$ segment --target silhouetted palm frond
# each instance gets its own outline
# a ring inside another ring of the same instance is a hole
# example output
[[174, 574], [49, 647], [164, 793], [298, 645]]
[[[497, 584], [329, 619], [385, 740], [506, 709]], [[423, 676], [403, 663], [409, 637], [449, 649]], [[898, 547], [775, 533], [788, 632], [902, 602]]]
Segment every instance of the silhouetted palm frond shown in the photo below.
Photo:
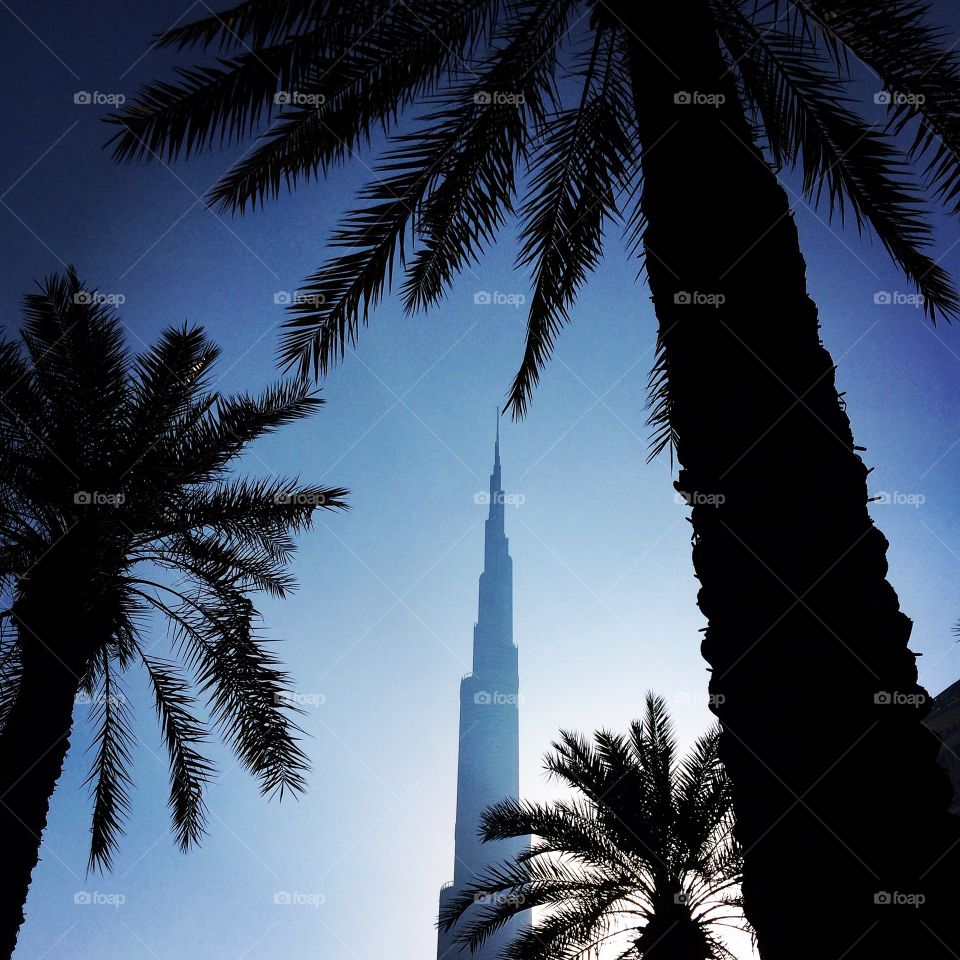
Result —
[[[210, 202], [240, 213], [322, 173], [384, 133], [389, 141], [359, 207], [347, 214], [329, 244], [342, 250], [306, 280], [305, 293], [291, 305], [280, 360], [319, 377], [343, 355], [400, 270], [405, 308], [417, 311], [440, 301], [458, 274], [474, 264], [511, 215], [521, 164], [530, 178], [522, 207], [520, 263], [533, 271], [525, 353], [506, 401], [516, 417], [522, 416], [560, 329], [569, 321], [579, 289], [602, 254], [605, 224], [619, 215], [625, 193], [628, 250], [638, 252], [643, 226], [635, 131], [644, 109], [644, 92], [631, 88], [623, 26], [601, 6], [580, 0], [468, 0], [456, 5], [433, 0], [413, 5], [364, 0], [349, 4], [249, 1], [170, 31], [160, 43], [219, 52], [225, 59], [181, 72], [178, 84], [153, 83], [109, 121], [121, 128], [112, 140], [117, 158], [185, 156], [218, 142], [260, 137], [210, 193]], [[960, 57], [930, 23], [928, 5], [917, 0], [864, 4], [851, 0], [775, 0], [766, 4], [710, 0], [711, 16], [746, 113], [773, 166], [798, 166], [806, 197], [840, 220], [848, 210], [860, 229], [870, 228], [921, 295], [929, 317], [957, 315], [960, 302], [948, 275], [928, 253], [931, 231], [920, 180], [936, 202], [960, 211]], [[650, 381], [652, 454], [672, 448], [675, 437], [666, 364], [659, 348]], [[874, 71], [886, 88], [890, 122], [876, 129], [860, 115], [856, 62]], [[431, 107], [400, 132], [397, 124], [421, 103]], [[757, 162], [745, 143], [744, 164]]]
[[[133, 735], [130, 706], [120, 676], [139, 663], [146, 671], [170, 764], [170, 813], [178, 843], [185, 850], [203, 835], [206, 819], [205, 792], [214, 768], [202, 752], [209, 716], [266, 794], [303, 789], [307, 762], [292, 715], [289, 676], [258, 632], [259, 615], [250, 597], [256, 590], [283, 596], [295, 585], [288, 569], [298, 533], [309, 528], [316, 509], [343, 509], [347, 491], [282, 477], [255, 479], [232, 477], [228, 470], [253, 440], [312, 413], [322, 402], [304, 381], [278, 383], [258, 395], [221, 396], [210, 388], [218, 349], [199, 329], [169, 329], [143, 354], [131, 357], [124, 346], [119, 319], [70, 269], [27, 298], [22, 342], [0, 341], [0, 374], [8, 388], [0, 413], [0, 584], [14, 605], [0, 617], [0, 737], [20, 689], [24, 654], [35, 643], [64, 644], [64, 638], [34, 638], [29, 630], [17, 629], [17, 610], [24, 601], [67, 608], [77, 624], [72, 643], [90, 646], [81, 658], [81, 694], [91, 705], [96, 730], [90, 783], [94, 801], [90, 866], [109, 868], [129, 810]], [[142, 640], [158, 614], [167, 620], [173, 656], [148, 655]], [[70, 645], [51, 651], [66, 664], [78, 660]]]
[[900, 269], [916, 286], [932, 319], [938, 311], [954, 315], [960, 305], [947, 272], [923, 251], [933, 240], [919, 185], [912, 181], [907, 159], [890, 137], [876, 130], [850, 109], [843, 80], [828, 56], [812, 49], [805, 34], [785, 35], [772, 29], [773, 21], [766, 23], [747, 15], [737, 0], [713, 0], [719, 31], [744, 82], [742, 88], [748, 101], [753, 104], [775, 163], [802, 169], [804, 194], [816, 204], [825, 202], [828, 214], [842, 220], [849, 206], [861, 231], [869, 224]]
[[[740, 850], [732, 836], [732, 798], [727, 777], [717, 757], [718, 728], [701, 737], [686, 756], [677, 761], [675, 736], [664, 700], [648, 694], [643, 719], [633, 723], [626, 737], [599, 730], [592, 741], [565, 731], [544, 762], [548, 772], [576, 792], [573, 798], [542, 805], [509, 798], [484, 811], [480, 827], [485, 841], [533, 837], [530, 848], [479, 877], [455, 895], [441, 912], [440, 929], [457, 931], [457, 942], [475, 951], [517, 914], [535, 907], [540, 909], [536, 924], [518, 934], [502, 953], [511, 960], [550, 960], [582, 956], [603, 946], [623, 948], [622, 957], [697, 955], [725, 960], [732, 957], [720, 934], [722, 926], [745, 927], [739, 909]], [[701, 954], [683, 952], [676, 941], [701, 943]]]

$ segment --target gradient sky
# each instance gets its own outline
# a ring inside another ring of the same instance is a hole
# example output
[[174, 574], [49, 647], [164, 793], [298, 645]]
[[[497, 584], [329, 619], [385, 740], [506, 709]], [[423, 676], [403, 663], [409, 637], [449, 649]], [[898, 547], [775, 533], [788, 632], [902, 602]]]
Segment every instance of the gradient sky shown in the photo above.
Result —
[[[85, 875], [91, 804], [84, 786], [90, 733], [82, 704], [68, 766], [57, 791], [16, 957], [26, 960], [81, 958], [255, 960], [434, 956], [436, 891], [452, 874], [458, 679], [469, 667], [485, 508], [473, 496], [486, 489], [493, 451], [494, 416], [521, 355], [525, 312], [508, 305], [475, 305], [475, 291], [528, 294], [528, 277], [512, 271], [512, 228], [476, 270], [466, 272], [444, 303], [426, 316], [404, 317], [390, 299], [324, 387], [327, 406], [315, 417], [257, 445], [244, 463], [251, 474], [290, 473], [351, 488], [351, 513], [320, 517], [294, 563], [302, 587], [289, 601], [260, 606], [307, 703], [304, 721], [313, 768], [309, 792], [299, 800], [267, 803], [226, 751], [214, 749], [223, 775], [209, 792], [211, 836], [185, 857], [174, 845], [166, 815], [166, 766], [149, 698], [138, 676], [126, 682], [139, 719], [134, 811], [112, 875]], [[0, 280], [0, 312], [8, 328], [18, 323], [21, 297], [37, 279], [72, 262], [91, 285], [126, 298], [121, 310], [133, 346], [149, 343], [169, 324], [201, 323], [222, 346], [220, 390], [261, 388], [277, 376], [272, 360], [283, 315], [274, 294], [293, 290], [323, 260], [324, 240], [368, 172], [370, 156], [243, 219], [218, 218], [200, 200], [234, 153], [216, 154], [188, 164], [113, 166], [104, 150], [103, 107], [74, 105], [77, 90], [132, 95], [143, 80], [168, 74], [172, 56], [146, 50], [151, 34], [207, 11], [179, 2], [4, 0], [0, 60], [6, 108], [0, 167], [0, 216], [6, 265]], [[669, 698], [684, 745], [710, 723], [685, 508], [675, 502], [668, 459], [646, 465], [645, 388], [656, 328], [651, 304], [613, 229], [606, 258], [576, 308], [525, 422], [502, 426], [504, 485], [524, 499], [506, 513], [515, 571], [515, 630], [521, 669], [521, 780], [527, 797], [549, 797], [539, 760], [558, 728], [625, 727], [649, 688]], [[910, 291], [879, 245], [810, 211], [787, 176], [828, 348], [833, 352], [858, 442], [866, 446], [873, 493], [904, 494], [872, 509], [890, 542], [891, 579], [912, 618], [922, 680], [935, 693], [960, 677], [960, 652], [951, 631], [960, 614], [960, 524], [954, 502], [960, 457], [960, 328], [931, 326], [909, 305], [874, 305], [876, 291]], [[960, 230], [943, 223], [940, 253], [955, 277], [960, 275]], [[123, 896], [122, 906], [74, 904], [79, 891]], [[304, 894], [316, 904], [277, 905], [278, 891]], [[939, 12], [957, 33], [960, 15], [942, 0]]]

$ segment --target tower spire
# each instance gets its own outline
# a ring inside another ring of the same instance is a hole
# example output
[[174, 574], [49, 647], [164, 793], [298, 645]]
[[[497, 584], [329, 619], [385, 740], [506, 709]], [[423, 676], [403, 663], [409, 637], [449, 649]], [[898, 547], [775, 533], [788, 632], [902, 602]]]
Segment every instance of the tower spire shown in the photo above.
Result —
[[[512, 562], [506, 537], [499, 443], [500, 412], [498, 408], [493, 472], [490, 477], [489, 511], [484, 532], [484, 568], [479, 580], [478, 613], [473, 636], [473, 671], [461, 679], [458, 778], [455, 835], [455, 864], [453, 881], [441, 890], [440, 901], [441, 910], [471, 883], [501, 861], [511, 858], [529, 847], [525, 837], [482, 844], [477, 830], [485, 808], [519, 793], [519, 701], [518, 650], [513, 641]], [[473, 956], [473, 960], [495, 960], [512, 938], [529, 927], [529, 917], [522, 915], [511, 920]], [[439, 934], [437, 960], [464, 960], [459, 947], [452, 942], [456, 931]], [[463, 918], [468, 924], [473, 916]]]

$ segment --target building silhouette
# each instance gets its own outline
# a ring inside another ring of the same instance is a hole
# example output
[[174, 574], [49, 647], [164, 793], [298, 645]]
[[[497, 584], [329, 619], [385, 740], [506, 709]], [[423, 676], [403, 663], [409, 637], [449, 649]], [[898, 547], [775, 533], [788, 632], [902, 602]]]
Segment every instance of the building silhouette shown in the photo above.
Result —
[[940, 736], [943, 744], [938, 761], [948, 770], [954, 793], [953, 802], [949, 810], [956, 814], [960, 814], [960, 679], [938, 695], [933, 701], [930, 712], [925, 720], [926, 724]]
[[[490, 478], [488, 499], [489, 511], [485, 524], [484, 568], [479, 580], [478, 618], [474, 627], [472, 672], [461, 678], [454, 879], [440, 891], [440, 910], [472, 881], [497, 864], [527, 848], [526, 838], [482, 843], [478, 832], [480, 816], [485, 807], [509, 797], [519, 797], [519, 698], [518, 651], [513, 639], [513, 598], [512, 565], [504, 523], [505, 496], [502, 488], [498, 424], [493, 471]], [[509, 924], [472, 956], [476, 960], [494, 960], [512, 938], [529, 924], [526, 913]], [[457, 927], [451, 933], [438, 933], [438, 960], [466, 960], [471, 954], [453, 942]], [[470, 921], [473, 907], [461, 919], [459, 926]]]

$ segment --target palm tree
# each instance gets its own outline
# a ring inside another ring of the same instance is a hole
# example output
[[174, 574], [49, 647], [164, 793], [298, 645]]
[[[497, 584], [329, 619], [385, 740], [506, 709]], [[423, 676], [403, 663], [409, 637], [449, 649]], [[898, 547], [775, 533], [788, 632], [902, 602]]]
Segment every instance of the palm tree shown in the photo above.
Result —
[[[874, 232], [920, 295], [930, 319], [957, 314], [958, 295], [929, 250], [928, 198], [953, 214], [960, 209], [960, 60], [919, 0], [670, 0], [433, 0], [397, 4], [383, 0], [248, 0], [160, 35], [160, 45], [218, 51], [220, 59], [148, 86], [116, 116], [115, 157], [172, 160], [261, 134], [209, 194], [211, 204], [240, 214], [352, 157], [383, 131], [392, 138], [363, 200], [331, 238], [343, 251], [310, 277], [288, 323], [280, 359], [322, 375], [353, 343], [397, 271], [405, 308], [416, 311], [441, 300], [462, 268], [478, 259], [516, 208], [520, 223], [519, 263], [534, 274], [524, 357], [509, 394], [509, 409], [521, 417], [579, 290], [602, 255], [604, 235], [619, 218], [630, 250], [642, 257], [659, 324], [650, 388], [653, 452], [669, 447], [681, 466], [676, 486], [692, 506], [693, 559], [707, 626], [701, 649], [712, 670], [709, 692], [723, 728], [720, 751], [735, 787], [738, 833], [745, 850], [744, 902], [766, 960], [799, 960], [821, 953], [826, 928], [851, 960], [894, 952], [960, 953], [957, 915], [951, 902], [958, 838], [935, 740], [921, 723], [929, 706], [908, 645], [911, 625], [887, 579], [886, 540], [869, 517], [867, 478], [823, 343], [781, 168], [799, 168], [806, 200]], [[856, 106], [868, 68], [889, 111], [886, 127], [869, 124]], [[818, 924], [797, 925], [794, 905], [818, 889]], [[891, 909], [881, 893], [913, 893], [924, 902], [914, 910]]]
[[[0, 589], [10, 601], [0, 620], [0, 828], [5, 861], [0, 876], [0, 957], [12, 956], [50, 802], [68, 749], [76, 700], [93, 703], [96, 729], [91, 777], [93, 804], [90, 867], [109, 869], [130, 806], [131, 712], [121, 681], [138, 664], [146, 671], [169, 760], [171, 821], [178, 844], [185, 850], [202, 838], [206, 821], [205, 788], [216, 770], [202, 752], [208, 724], [197, 708], [201, 693], [207, 715], [268, 795], [302, 790], [307, 761], [289, 711], [288, 676], [257, 635], [258, 615], [249, 595], [258, 590], [282, 598], [294, 584], [286, 568], [295, 548], [294, 534], [309, 527], [314, 509], [344, 507], [346, 491], [280, 478], [256, 480], [230, 477], [227, 469], [255, 438], [308, 415], [322, 402], [302, 382], [282, 383], [257, 396], [224, 397], [207, 388], [219, 350], [199, 329], [167, 329], [155, 346], [134, 358], [125, 349], [118, 316], [70, 270], [27, 297], [21, 341], [0, 340], [0, 571]], [[153, 654], [151, 636], [161, 620], [169, 627], [170, 654]]]
[[744, 929], [739, 890], [743, 854], [733, 837], [732, 790], [718, 758], [719, 727], [699, 738], [687, 756], [677, 761], [674, 729], [662, 698], [647, 694], [644, 720], [633, 722], [626, 737], [599, 730], [593, 741], [565, 731], [544, 760], [547, 771], [576, 793], [573, 798], [544, 805], [508, 799], [486, 810], [481, 824], [484, 841], [535, 836], [532, 849], [486, 874], [455, 898], [439, 921], [445, 930], [462, 927], [456, 941], [475, 950], [515, 915], [534, 906], [544, 913], [538, 924], [517, 936], [503, 954], [506, 960], [574, 960], [604, 948], [627, 960], [734, 960], [720, 935], [723, 926]]

